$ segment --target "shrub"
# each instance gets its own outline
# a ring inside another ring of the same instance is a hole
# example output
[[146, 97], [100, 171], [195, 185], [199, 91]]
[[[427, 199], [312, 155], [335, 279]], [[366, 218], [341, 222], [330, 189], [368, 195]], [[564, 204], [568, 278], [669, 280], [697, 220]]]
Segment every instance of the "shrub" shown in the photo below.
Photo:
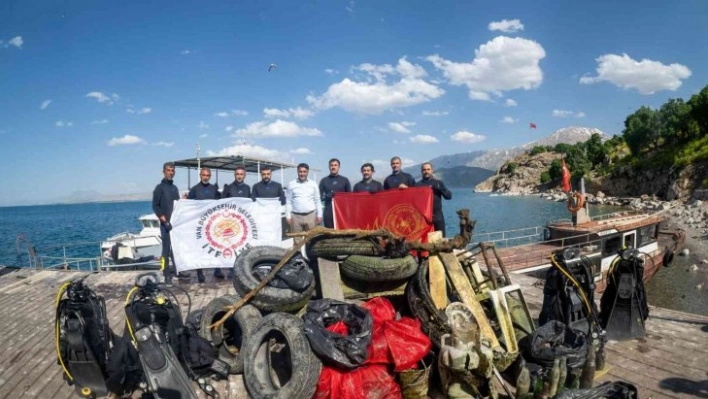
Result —
[[[540, 177], [540, 182], [543, 184], [547, 183], [551, 181], [551, 177], [549, 172], [547, 171], [543, 171]], [[707, 180], [708, 182], [708, 179]]]

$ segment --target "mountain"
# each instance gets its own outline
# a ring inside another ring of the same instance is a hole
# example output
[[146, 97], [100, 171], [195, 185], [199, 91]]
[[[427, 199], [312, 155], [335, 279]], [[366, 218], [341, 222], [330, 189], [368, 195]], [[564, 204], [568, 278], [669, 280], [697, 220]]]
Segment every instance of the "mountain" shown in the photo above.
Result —
[[451, 168], [443, 168], [435, 169], [435, 177], [438, 179], [443, 181], [449, 187], [467, 187], [471, 188], [484, 181], [494, 175], [494, 172], [490, 170], [482, 168], [465, 166], [456, 166]]
[[[435, 158], [430, 161], [437, 173], [438, 169], [443, 168], [452, 168], [458, 166], [462, 166], [475, 167], [490, 170], [496, 172], [507, 161], [536, 146], [554, 146], [560, 143], [573, 144], [586, 141], [595, 133], [600, 134], [604, 140], [610, 138], [599, 129], [593, 128], [573, 126], [568, 126], [560, 129], [548, 136], [536, 141], [520, 146], [503, 149], [496, 149], [485, 151], [474, 151], [440, 156]], [[420, 178], [420, 164], [404, 168], [404, 171], [413, 175], [416, 179]]]

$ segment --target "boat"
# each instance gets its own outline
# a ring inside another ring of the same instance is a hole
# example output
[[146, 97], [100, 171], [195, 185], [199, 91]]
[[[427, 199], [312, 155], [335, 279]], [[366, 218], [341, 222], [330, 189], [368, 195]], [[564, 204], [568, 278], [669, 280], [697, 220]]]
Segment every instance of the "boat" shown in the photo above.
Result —
[[[663, 266], [670, 266], [675, 254], [683, 247], [686, 236], [682, 229], [662, 229], [663, 211], [652, 213], [641, 211], [630, 210], [589, 217], [586, 206], [577, 210], [578, 217], [576, 223], [569, 219], [550, 221], [546, 225], [512, 230], [474, 234], [471, 245], [479, 248], [474, 253], [478, 262], [490, 270], [501, 268], [505, 273], [524, 274], [543, 279], [546, 272], [552, 265], [552, 254], [574, 245], [580, 248], [580, 256], [587, 257], [592, 265], [591, 272], [595, 281], [597, 293], [602, 293], [606, 287], [606, 277], [612, 263], [618, 255], [621, 249], [636, 248], [641, 253], [644, 260], [644, 274], [643, 279], [645, 283]], [[493, 249], [493, 255], [489, 254], [488, 248]]]
[[101, 243], [102, 265], [106, 267], [114, 265], [128, 264], [149, 262], [158, 260], [161, 255], [162, 242], [160, 234], [160, 222], [156, 215], [152, 214], [146, 214], [138, 217], [143, 229], [138, 233], [126, 232], [119, 233], [110, 237]]

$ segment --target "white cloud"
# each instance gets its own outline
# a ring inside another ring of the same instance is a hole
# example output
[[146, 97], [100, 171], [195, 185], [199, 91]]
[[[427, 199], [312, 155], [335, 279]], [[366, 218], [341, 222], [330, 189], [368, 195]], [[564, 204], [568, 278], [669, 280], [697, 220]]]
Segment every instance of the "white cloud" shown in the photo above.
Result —
[[578, 118], [581, 118], [586, 116], [584, 112], [580, 111], [581, 112], [577, 112], [566, 110], [562, 110], [554, 109], [552, 112], [552, 116], [557, 117], [565, 118], [566, 117], [572, 117], [574, 116]]
[[508, 98], [505, 101], [504, 106], [509, 107], [515, 107], [518, 105], [516, 101], [512, 99]]
[[232, 131], [234, 127], [235, 126], [229, 125], [225, 127], [225, 131], [228, 132]]
[[505, 116], [501, 121], [500, 119], [500, 123], [511, 124], [515, 123], [519, 120], [512, 118], [514, 117], [509, 116]]
[[21, 36], [17, 36], [12, 38], [6, 42], [2, 41], [0, 41], [0, 46], [6, 48], [13, 46], [22, 49], [23, 41], [22, 37]]
[[107, 95], [101, 92], [100, 92], [94, 91], [96, 92], [90, 92], [85, 96], [88, 98], [94, 98], [100, 103], [108, 103], [106, 104], [111, 105], [115, 102], [113, 101], [119, 99], [119, 96], [115, 93], [110, 96]]
[[203, 121], [200, 121], [199, 125], [197, 127], [200, 129], [208, 129], [209, 127], [210, 126]]
[[328, 68], [324, 70], [325, 72], [326, 73], [331, 75], [335, 74], [339, 74], [339, 71], [335, 69]]
[[[363, 81], [356, 81], [346, 78], [340, 82], [330, 85], [326, 92], [319, 96], [311, 95], [307, 96], [307, 101], [316, 108], [324, 110], [335, 107], [339, 107], [349, 112], [368, 114], [379, 114], [385, 111], [411, 106], [427, 102], [440, 97], [446, 92], [442, 89], [422, 79], [427, 74], [421, 66], [411, 63], [402, 56], [395, 67], [388, 64], [376, 65], [367, 63], [351, 68], [355, 72], [362, 72], [366, 75]], [[386, 79], [391, 76], [395, 76], [396, 81], [389, 84]]]
[[289, 153], [294, 154], [303, 155], [314, 154], [307, 148], [302, 147], [292, 150], [290, 150]]
[[444, 59], [438, 55], [433, 55], [425, 58], [441, 71], [451, 85], [459, 86], [464, 85], [469, 89], [469, 98], [475, 100], [491, 101], [490, 94], [501, 96], [504, 91], [519, 89], [531, 90], [539, 87], [543, 80], [543, 73], [538, 62], [546, 56], [545, 49], [538, 43], [528, 39], [499, 36], [480, 46], [475, 52], [475, 57], [470, 63], [460, 63]]
[[229, 116], [229, 113], [224, 111], [216, 113], [215, 112], [214, 116], [225, 118]]
[[345, 8], [345, 10], [351, 13], [354, 13], [355, 2], [352, 0], [350, 0]]
[[279, 110], [281, 109], [269, 108], [264, 108], [263, 110], [265, 118], [288, 118], [292, 117], [296, 119], [303, 120], [308, 118], [314, 115], [314, 112], [308, 109], [299, 107]]
[[423, 111], [422, 114], [424, 116], [444, 116], [449, 115], [449, 112], [447, 111]]
[[501, 21], [493, 22], [489, 23], [488, 28], [491, 31], [500, 31], [504, 33], [512, 33], [524, 30], [524, 26], [519, 19], [514, 19], [510, 20], [504, 19]]
[[125, 135], [119, 138], [115, 137], [108, 141], [107, 144], [108, 146], [127, 145], [141, 144], [145, 144], [145, 140], [139, 137], [132, 135]]
[[649, 95], [664, 90], [676, 91], [682, 84], [682, 80], [690, 77], [692, 73], [688, 67], [677, 63], [666, 65], [660, 62], [647, 59], [637, 61], [623, 53], [622, 55], [610, 54], [602, 55], [596, 59], [598, 65], [596, 69], [597, 76], [584, 76], [580, 78], [580, 84], [591, 84], [605, 81], [624, 89], [636, 89], [640, 94]]
[[173, 146], [174, 144], [174, 142], [168, 142], [161, 141], [153, 143], [154, 146], [159, 146], [166, 147], [168, 148]]
[[152, 109], [148, 107], [145, 107], [138, 110], [137, 111], [131, 108], [126, 109], [126, 113], [127, 112], [131, 114], [135, 114], [139, 115], [151, 113]]
[[237, 129], [235, 133], [231, 135], [235, 137], [244, 135], [262, 137], [286, 137], [309, 136], [323, 136], [322, 132], [315, 128], [307, 128], [298, 126], [296, 123], [289, 121], [284, 121], [279, 119], [272, 122], [262, 121], [250, 123], [245, 128]]
[[224, 148], [218, 151], [206, 151], [206, 156], [214, 156], [237, 155], [248, 156], [262, 159], [271, 160], [289, 161], [290, 157], [285, 153], [256, 145], [244, 144], [237, 144], [233, 146]]
[[204, 134], [201, 134], [200, 133], [199, 138], [204, 138], [208, 137], [208, 134], [206, 133], [202, 133]]
[[42, 102], [40, 106], [40, 109], [43, 110], [45, 109], [51, 104], [52, 100], [46, 100]]
[[192, 51], [188, 49], [186, 49], [182, 51], [179, 53], [182, 55], [188, 55], [192, 53]]
[[429, 135], [417, 135], [410, 138], [410, 141], [414, 143], [421, 144], [425, 144], [438, 143], [439, 141], [438, 139], [433, 136]]
[[486, 138], [485, 136], [476, 134], [470, 132], [464, 131], [459, 131], [454, 134], [450, 136], [451, 140], [470, 144], [477, 143], [485, 140]]
[[55, 121], [55, 126], [58, 127], [72, 127], [74, 123], [70, 121], [66, 121], [60, 120], [56, 122]]
[[242, 110], [240, 110], [236, 109], [238, 110], [234, 110], [230, 111], [235, 115], [238, 116], [247, 116], [249, 114], [248, 111]]
[[414, 122], [408, 122], [404, 121], [402, 122], [389, 122], [388, 124], [388, 128], [393, 131], [395, 132], [402, 133], [411, 133], [411, 132], [408, 128], [408, 127], [415, 126], [417, 124]]
[[90, 123], [95, 125], [99, 124], [105, 124], [109, 123], [109, 120], [105, 119], [101, 120], [95, 120]]

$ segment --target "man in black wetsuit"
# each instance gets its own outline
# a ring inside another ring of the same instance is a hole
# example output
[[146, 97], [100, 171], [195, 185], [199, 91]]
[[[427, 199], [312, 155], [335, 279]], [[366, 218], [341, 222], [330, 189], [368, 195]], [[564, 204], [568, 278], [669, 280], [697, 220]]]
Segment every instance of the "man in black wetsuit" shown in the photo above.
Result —
[[[179, 189], [173, 184], [173, 180], [175, 173], [175, 166], [173, 162], [168, 162], [163, 165], [163, 179], [155, 188], [153, 192], [152, 205], [153, 211], [160, 221], [160, 228], [162, 245], [161, 258], [161, 267], [167, 285], [171, 285], [175, 266], [174, 257], [172, 253], [170, 237], [169, 232], [172, 228], [170, 221], [174, 205], [174, 201], [180, 200]], [[178, 277], [183, 278], [189, 278], [189, 274], [185, 273], [179, 273]], [[172, 260], [172, 271], [170, 268], [170, 257]]]
[[379, 182], [373, 179], [373, 174], [375, 171], [373, 164], [369, 163], [366, 163], [361, 166], [362, 180], [354, 185], [353, 192], [364, 192], [375, 193], [384, 190], [383, 185]]
[[260, 167], [260, 173], [262, 180], [254, 185], [251, 191], [251, 198], [254, 200], [258, 198], [280, 198], [281, 205], [285, 205], [286, 201], [285, 194], [281, 184], [277, 182], [272, 181], [272, 171], [270, 166], [266, 165]]
[[385, 178], [383, 186], [385, 190], [398, 188], [399, 189], [404, 189], [408, 187], [415, 187], [415, 180], [410, 174], [406, 173], [401, 170], [402, 164], [401, 158], [397, 156], [393, 156], [391, 160], [391, 164], [392, 174]]
[[[196, 200], [213, 200], [220, 199], [221, 196], [216, 185], [210, 183], [211, 173], [209, 167], [203, 167], [200, 172], [200, 182], [191, 188], [187, 197], [187, 199]], [[214, 278], [224, 279], [224, 275], [219, 267], [214, 270]], [[205, 278], [202, 269], [198, 269], [197, 273], [198, 280], [201, 284], [205, 282]]]
[[445, 221], [442, 206], [442, 197], [449, 201], [452, 197], [452, 194], [442, 181], [438, 180], [433, 177], [433, 168], [431, 163], [427, 162], [421, 165], [421, 169], [422, 179], [415, 185], [420, 186], [431, 186], [433, 193], [433, 223], [436, 231], [441, 231], [445, 238]]
[[246, 175], [246, 170], [244, 166], [237, 166], [234, 172], [235, 179], [234, 182], [225, 186], [223, 192], [223, 197], [226, 198], [240, 197], [245, 198], [251, 198], [251, 190], [249, 185], [244, 182]]
[[351, 186], [349, 181], [346, 177], [339, 175], [340, 163], [339, 159], [333, 158], [329, 161], [329, 166], [330, 174], [322, 179], [319, 184], [319, 189], [321, 197], [324, 203], [323, 218], [324, 226], [328, 228], [334, 228], [332, 201], [333, 196], [338, 192], [351, 192]]

